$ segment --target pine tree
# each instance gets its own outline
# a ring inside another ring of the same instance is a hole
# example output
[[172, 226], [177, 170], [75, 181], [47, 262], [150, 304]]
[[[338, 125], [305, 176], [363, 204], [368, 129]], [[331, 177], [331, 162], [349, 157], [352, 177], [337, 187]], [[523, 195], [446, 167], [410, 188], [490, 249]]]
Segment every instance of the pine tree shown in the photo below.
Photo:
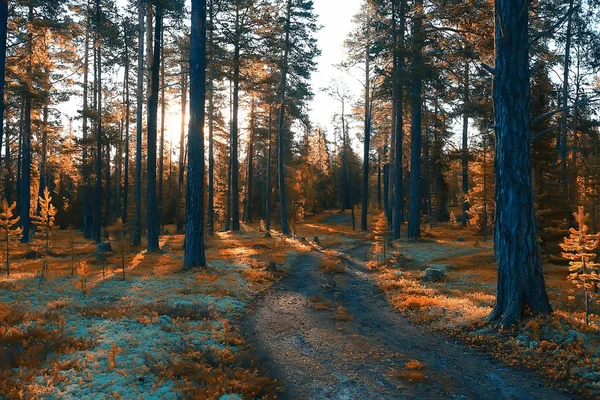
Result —
[[1, 240], [5, 245], [4, 254], [7, 276], [10, 276], [10, 243], [11, 239], [19, 239], [22, 233], [22, 228], [16, 225], [19, 223], [20, 217], [14, 217], [14, 212], [16, 208], [16, 202], [9, 206], [8, 202], [4, 199], [0, 203], [0, 224]]
[[585, 213], [583, 206], [579, 206], [578, 211], [573, 214], [577, 224], [577, 228], [571, 228], [569, 237], [566, 237], [561, 245], [563, 251], [562, 256], [569, 260], [570, 267], [569, 268], [570, 273], [568, 278], [578, 289], [582, 290], [584, 295], [585, 311], [584, 321], [587, 326], [589, 322], [591, 296], [597, 297], [596, 291], [600, 283], [600, 277], [599, 273], [600, 263], [595, 262], [597, 255], [595, 252], [600, 243], [600, 235], [588, 233], [589, 229], [587, 225], [589, 215]]
[[32, 217], [33, 223], [37, 228], [37, 232], [41, 234], [44, 240], [45, 248], [45, 252], [42, 267], [40, 282], [45, 279], [48, 270], [47, 263], [47, 258], [49, 253], [50, 237], [55, 228], [55, 217], [57, 213], [57, 209], [51, 204], [52, 198], [47, 187], [43, 190], [43, 196], [39, 196], [39, 206], [38, 215]]

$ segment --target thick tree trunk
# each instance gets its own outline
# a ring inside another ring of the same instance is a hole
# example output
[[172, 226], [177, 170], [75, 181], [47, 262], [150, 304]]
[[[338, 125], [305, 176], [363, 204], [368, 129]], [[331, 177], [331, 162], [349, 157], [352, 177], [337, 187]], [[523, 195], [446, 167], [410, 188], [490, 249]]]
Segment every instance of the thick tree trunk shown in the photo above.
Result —
[[[48, 185], [47, 176], [47, 164], [48, 126], [48, 104], [44, 104], [42, 114], [41, 135], [41, 139], [39, 173], [39, 179], [38, 196], [41, 197], [43, 196], [44, 190]], [[38, 212], [40, 209], [40, 205], [38, 202]]]
[[157, 143], [157, 136], [159, 81], [159, 76], [161, 60], [161, 42], [163, 15], [163, 10], [160, 5], [156, 10], [156, 14], [154, 32], [153, 58], [150, 67], [150, 88], [148, 100], [147, 127], [147, 208], [148, 240], [147, 247], [148, 251], [155, 251], [159, 250], [159, 235], [160, 231], [157, 198], [157, 173], [156, 169]]
[[530, 88], [528, 38], [528, 0], [495, 0], [496, 14], [495, 42], [496, 56], [493, 92], [496, 138], [496, 183], [495, 249], [498, 272], [497, 297], [496, 307], [488, 318], [493, 321], [499, 321], [504, 325], [511, 325], [527, 310], [534, 313], [550, 313], [551, 309], [546, 291], [538, 247], [531, 174], [530, 117]]
[[416, 0], [415, 3], [416, 8], [413, 23], [413, 61], [411, 70], [412, 80], [411, 107], [412, 116], [411, 121], [411, 168], [409, 216], [407, 235], [410, 238], [420, 238], [421, 208], [421, 156], [422, 104], [422, 55], [424, 43], [423, 28], [422, 29], [424, 15], [423, 0]]
[[287, 7], [285, 29], [284, 56], [282, 65], [280, 89], [280, 105], [278, 127], [278, 168], [280, 203], [281, 226], [283, 235], [289, 235], [290, 231], [289, 228], [287, 210], [287, 201], [285, 183], [285, 166], [284, 162], [285, 152], [284, 140], [285, 128], [285, 110], [287, 86], [288, 60], [291, 44], [290, 39], [292, 0], [287, 0]]
[[403, 125], [404, 121], [403, 114], [403, 76], [405, 67], [404, 56], [404, 35], [406, 20], [406, 0], [401, 0], [400, 12], [400, 27], [396, 30], [396, 19], [393, 15], [394, 35], [394, 70], [394, 88], [395, 98], [393, 103], [395, 119], [395, 130], [394, 134], [395, 138], [394, 183], [394, 190], [395, 194], [394, 199], [393, 226], [393, 240], [399, 239], [401, 227], [404, 221], [404, 205], [403, 168], [402, 164], [403, 158]]
[[191, 46], [190, 73], [190, 107], [189, 152], [187, 193], [187, 218], [185, 244], [184, 268], [205, 267], [206, 263], [204, 249], [204, 181], [205, 177], [204, 166], [204, 131], [206, 88], [205, 82], [206, 78], [206, 0], [192, 0]]
[[133, 245], [138, 247], [141, 243], [141, 223], [142, 179], [142, 169], [143, 117], [143, 112], [144, 74], [144, 35], [145, 29], [144, 25], [145, 21], [145, 7], [141, 0], [138, 6], [138, 59], [136, 104], [137, 108], [136, 113], [136, 150], [135, 173], [135, 186], [134, 190], [135, 204], [135, 214], [133, 234]]
[[466, 198], [469, 189], [468, 174], [469, 148], [468, 150], [468, 129], [469, 117], [468, 113], [469, 101], [469, 82], [470, 78], [469, 69], [469, 62], [465, 61], [463, 95], [463, 119], [462, 142], [462, 180], [463, 202], [462, 208], [463, 214], [462, 225], [466, 226], [468, 221], [467, 214], [469, 208], [469, 204]]
[[30, 234], [30, 203], [31, 197], [30, 193], [31, 175], [31, 130], [32, 82], [33, 35], [33, 33], [30, 28], [33, 22], [34, 17], [33, 6], [30, 4], [28, 16], [28, 30], [27, 47], [28, 57], [27, 66], [25, 99], [24, 104], [24, 120], [22, 144], [21, 178], [20, 181], [20, 225], [22, 229], [21, 243], [28, 243]]

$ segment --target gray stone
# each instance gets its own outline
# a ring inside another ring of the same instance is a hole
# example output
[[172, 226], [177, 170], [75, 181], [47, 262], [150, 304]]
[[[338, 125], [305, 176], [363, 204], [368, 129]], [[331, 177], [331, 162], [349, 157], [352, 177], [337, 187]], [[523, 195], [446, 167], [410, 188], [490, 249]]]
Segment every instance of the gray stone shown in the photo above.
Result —
[[424, 275], [421, 279], [425, 282], [440, 282], [444, 280], [445, 280], [446, 276], [445, 272], [432, 268], [427, 268]]

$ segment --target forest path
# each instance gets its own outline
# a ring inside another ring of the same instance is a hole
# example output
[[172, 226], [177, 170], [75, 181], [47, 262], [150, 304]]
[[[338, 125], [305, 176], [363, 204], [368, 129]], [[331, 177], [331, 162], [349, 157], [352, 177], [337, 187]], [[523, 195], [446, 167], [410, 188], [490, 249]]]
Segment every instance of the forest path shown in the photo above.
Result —
[[[539, 378], [531, 372], [507, 367], [485, 355], [440, 334], [433, 333], [410, 322], [393, 310], [365, 267], [365, 261], [370, 248], [370, 242], [355, 240], [343, 247], [335, 249], [344, 254], [348, 272], [341, 274], [324, 274], [318, 269], [322, 256], [319, 252], [302, 253], [291, 267], [288, 276], [257, 301], [255, 307], [244, 319], [243, 328], [247, 339], [253, 346], [267, 371], [280, 382], [283, 398], [290, 399], [569, 399], [579, 398], [545, 386]], [[406, 370], [405, 362], [415, 359], [426, 365], [420, 370]]]

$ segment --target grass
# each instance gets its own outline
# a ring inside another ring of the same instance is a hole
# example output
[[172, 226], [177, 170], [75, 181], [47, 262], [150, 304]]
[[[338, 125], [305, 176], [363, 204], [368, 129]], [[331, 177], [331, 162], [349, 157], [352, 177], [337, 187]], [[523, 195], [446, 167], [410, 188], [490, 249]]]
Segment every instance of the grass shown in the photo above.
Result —
[[[223, 395], [239, 395], [245, 398], [275, 398], [277, 383], [259, 369], [237, 326], [246, 303], [257, 293], [266, 289], [285, 274], [286, 261], [294, 252], [310, 251], [310, 247], [297, 240], [283, 239], [274, 234], [269, 238], [247, 226], [243, 233], [219, 233], [207, 239], [208, 268], [181, 273], [183, 258], [183, 235], [166, 235], [161, 237], [162, 252], [146, 254], [142, 248], [132, 249], [126, 254], [126, 279], [121, 281], [120, 256], [118, 249], [107, 255], [107, 276], [103, 279], [101, 266], [97, 260], [95, 243], [85, 240], [76, 232], [58, 231], [53, 238], [49, 268], [49, 278], [38, 288], [36, 275], [41, 266], [37, 251], [41, 243], [35, 237], [31, 245], [16, 245], [12, 252], [13, 268], [10, 278], [0, 277], [0, 398], [84, 396], [83, 390], [108, 394], [113, 397], [163, 396], [170, 393], [180, 393], [182, 397], [216, 399]], [[80, 276], [71, 276], [70, 236], [75, 238], [73, 260], [76, 266], [87, 264], [86, 293], [82, 293]]]
[[342, 260], [337, 252], [327, 250], [324, 254], [321, 261], [319, 267], [321, 271], [327, 274], [342, 274], [347, 272], [347, 267]]

